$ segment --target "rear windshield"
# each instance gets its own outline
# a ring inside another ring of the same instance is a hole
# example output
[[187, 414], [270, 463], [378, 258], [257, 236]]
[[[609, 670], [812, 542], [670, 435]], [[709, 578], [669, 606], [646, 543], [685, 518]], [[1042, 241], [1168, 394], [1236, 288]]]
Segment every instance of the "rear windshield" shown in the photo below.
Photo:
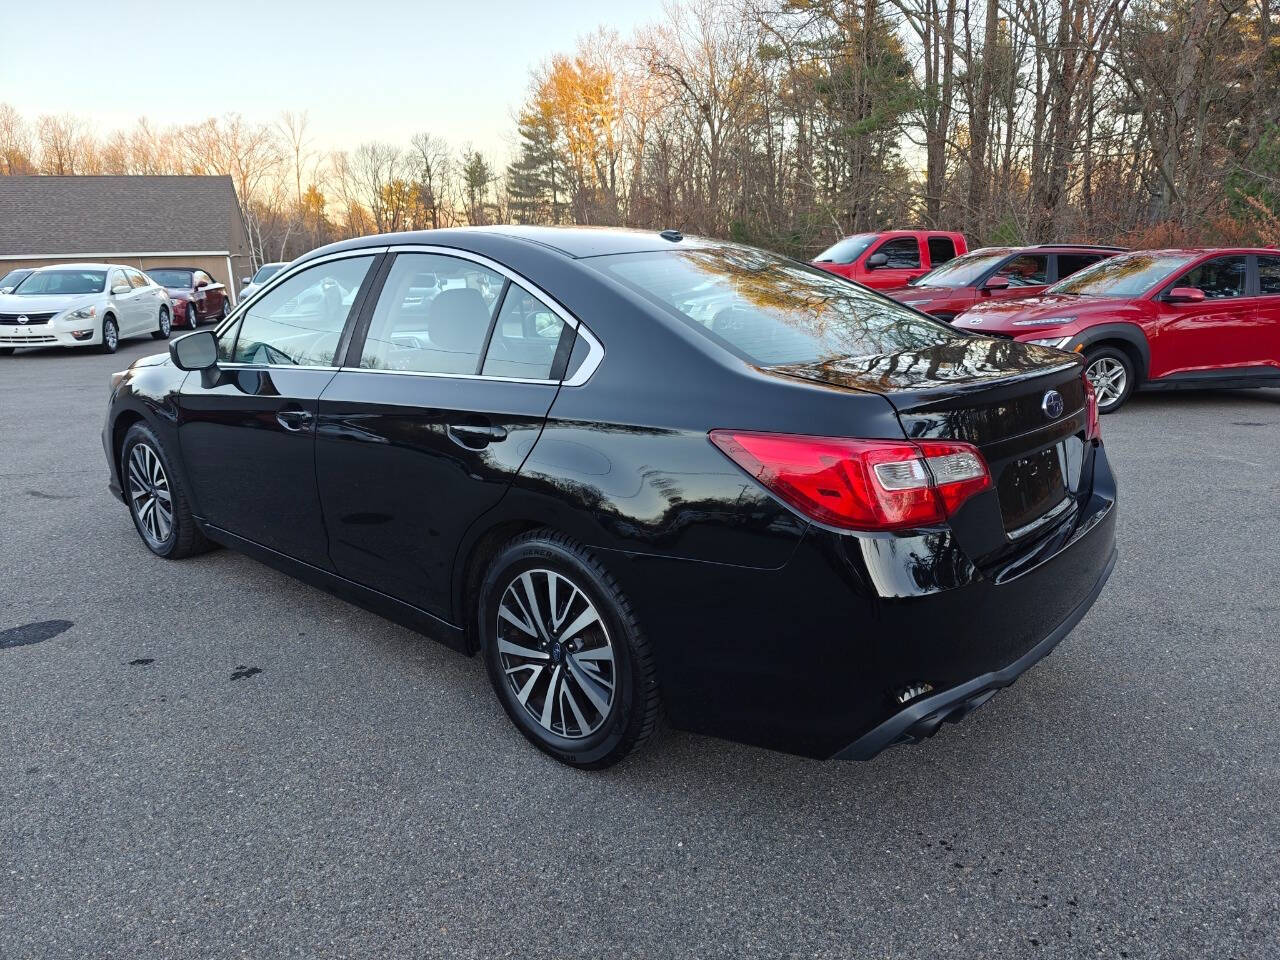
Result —
[[263, 283], [270, 278], [282, 268], [283, 264], [271, 264], [262, 266], [254, 275], [251, 282], [257, 284]]
[[851, 263], [874, 242], [878, 235], [873, 233], [871, 234], [853, 235], [838, 242], [819, 254], [815, 259], [816, 261], [843, 264]]
[[103, 292], [106, 281], [106, 271], [65, 269], [65, 270], [39, 271], [31, 274], [14, 289], [13, 294], [19, 296], [50, 295], [73, 295]]
[[998, 251], [977, 251], [951, 260], [921, 277], [914, 282], [913, 286], [960, 287], [972, 285], [987, 272], [997, 267], [1013, 251], [1007, 250]]
[[726, 245], [717, 248], [599, 257], [586, 261], [748, 361], [761, 366], [816, 363], [916, 349], [967, 339], [966, 335], [829, 274], [764, 251]]
[[1048, 293], [1085, 296], [1123, 298], [1140, 296], [1159, 285], [1170, 275], [1195, 258], [1190, 255], [1149, 253], [1136, 253], [1109, 258], [1084, 269], [1049, 288]]
[[159, 285], [169, 287], [192, 287], [192, 271], [176, 269], [155, 269], [147, 271], [147, 275]]

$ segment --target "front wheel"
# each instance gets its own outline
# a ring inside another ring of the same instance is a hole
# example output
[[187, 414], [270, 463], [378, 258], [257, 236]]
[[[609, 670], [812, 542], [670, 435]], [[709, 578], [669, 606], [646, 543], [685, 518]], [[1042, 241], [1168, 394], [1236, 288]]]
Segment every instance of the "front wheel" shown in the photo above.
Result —
[[152, 332], [153, 338], [160, 340], [167, 340], [171, 332], [171, 319], [169, 311], [167, 307], [161, 307], [159, 314], [157, 329]]
[[1099, 412], [1103, 415], [1117, 411], [1130, 396], [1136, 384], [1136, 375], [1133, 364], [1127, 354], [1115, 347], [1101, 347], [1086, 353], [1086, 375], [1093, 386], [1097, 399]]
[[480, 591], [480, 636], [489, 677], [508, 716], [533, 744], [567, 765], [588, 769], [610, 767], [644, 744], [660, 725], [661, 708], [653, 653], [619, 585], [592, 554], [565, 536], [541, 530], [513, 540], [494, 559]]
[[103, 319], [100, 350], [104, 353], [111, 354], [115, 353], [119, 345], [119, 332], [117, 323], [113, 317], [108, 316]]
[[178, 559], [208, 549], [209, 543], [197, 527], [191, 513], [185, 490], [172, 468], [170, 458], [155, 433], [143, 423], [136, 423], [127, 432], [120, 454], [122, 488], [135, 526], [147, 547], [158, 556], [170, 559]]

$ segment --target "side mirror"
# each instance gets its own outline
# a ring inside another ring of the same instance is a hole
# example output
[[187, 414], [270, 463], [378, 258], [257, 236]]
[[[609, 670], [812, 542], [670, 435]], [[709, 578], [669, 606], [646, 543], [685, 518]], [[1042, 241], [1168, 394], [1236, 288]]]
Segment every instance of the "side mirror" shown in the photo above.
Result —
[[867, 269], [875, 269], [883, 267], [888, 264], [888, 258], [886, 254], [882, 253], [874, 253], [865, 260], [865, 265]]
[[1001, 276], [991, 276], [983, 285], [983, 289], [988, 290], [1000, 290], [1007, 289], [1010, 285], [1008, 278]]
[[131, 292], [132, 288], [129, 284], [117, 284], [111, 288], [110, 293], [114, 296], [118, 296], [127, 294]]
[[1173, 287], [1163, 298], [1167, 303], [1200, 303], [1206, 300], [1206, 294], [1201, 288], [1189, 287]]
[[241, 284], [247, 285], [251, 283], [252, 281], [251, 277], [241, 277]]
[[170, 355], [176, 367], [186, 371], [197, 371], [209, 369], [215, 365], [217, 360], [217, 340], [212, 330], [194, 332], [170, 341], [169, 346]]

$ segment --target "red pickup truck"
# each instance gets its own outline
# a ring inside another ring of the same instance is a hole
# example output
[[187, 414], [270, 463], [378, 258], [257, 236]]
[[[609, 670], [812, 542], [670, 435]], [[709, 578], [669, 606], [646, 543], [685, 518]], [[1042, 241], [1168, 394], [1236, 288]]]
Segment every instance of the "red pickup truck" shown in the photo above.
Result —
[[902, 287], [940, 265], [968, 251], [966, 238], [960, 233], [939, 231], [899, 230], [857, 234], [844, 238], [820, 254], [812, 261], [813, 265], [878, 290], [884, 290]]

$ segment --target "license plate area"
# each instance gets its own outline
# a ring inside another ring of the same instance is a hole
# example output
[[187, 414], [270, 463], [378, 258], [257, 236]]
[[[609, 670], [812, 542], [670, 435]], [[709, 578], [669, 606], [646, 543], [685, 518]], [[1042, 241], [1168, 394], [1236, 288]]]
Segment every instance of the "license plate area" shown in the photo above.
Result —
[[1015, 537], [1025, 534], [1038, 525], [1037, 521], [1049, 514], [1061, 511], [1068, 496], [1069, 456], [1065, 440], [1010, 462], [1001, 473], [997, 488], [1006, 535]]

